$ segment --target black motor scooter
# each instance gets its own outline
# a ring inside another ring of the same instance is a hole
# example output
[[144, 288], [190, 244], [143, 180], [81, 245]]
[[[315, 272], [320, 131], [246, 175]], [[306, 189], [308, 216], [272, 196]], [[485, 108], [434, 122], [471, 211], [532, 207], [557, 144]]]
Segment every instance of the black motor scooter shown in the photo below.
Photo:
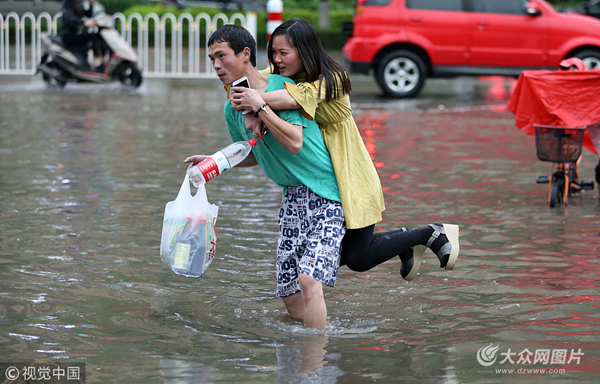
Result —
[[94, 19], [103, 45], [107, 48], [109, 59], [101, 70], [94, 70], [88, 59], [89, 45], [84, 45], [77, 47], [67, 47], [60, 37], [42, 34], [41, 39], [43, 51], [37, 73], [41, 72], [44, 80], [47, 84], [63, 87], [69, 82], [75, 83], [80, 82], [105, 83], [117, 80], [123, 84], [138, 88], [142, 82], [142, 74], [137, 65], [137, 55], [131, 47], [114, 28], [112, 20], [107, 16], [102, 14]]

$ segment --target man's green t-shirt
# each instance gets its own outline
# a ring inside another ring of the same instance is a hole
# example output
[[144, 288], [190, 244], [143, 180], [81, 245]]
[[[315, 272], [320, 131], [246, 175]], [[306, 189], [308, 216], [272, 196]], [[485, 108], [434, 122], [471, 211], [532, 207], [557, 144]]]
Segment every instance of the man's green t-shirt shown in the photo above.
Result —
[[[338, 186], [330, 156], [316, 122], [305, 119], [299, 110], [275, 111], [280, 118], [292, 124], [304, 127], [303, 132], [303, 146], [300, 152], [293, 155], [286, 149], [270, 134], [265, 134], [261, 140], [257, 140], [257, 144], [252, 150], [257, 161], [266, 175], [277, 184], [283, 187], [304, 185], [321, 197], [340, 202], [340, 198]], [[231, 138], [235, 142], [249, 139], [253, 137], [253, 132], [246, 129], [243, 115], [233, 110], [228, 100], [224, 108], [224, 114]], [[294, 82], [288, 78], [278, 75], [268, 75], [268, 84], [266, 88], [266, 92], [283, 89], [284, 82]]]

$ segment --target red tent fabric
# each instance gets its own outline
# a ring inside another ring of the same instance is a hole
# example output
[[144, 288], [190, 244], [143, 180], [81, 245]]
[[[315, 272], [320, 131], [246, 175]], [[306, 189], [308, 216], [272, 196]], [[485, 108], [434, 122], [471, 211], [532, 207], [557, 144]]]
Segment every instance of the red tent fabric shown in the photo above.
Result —
[[559, 69], [564, 70], [574, 70], [570, 68], [576, 67], [575, 68], [580, 71], [587, 70], [587, 68], [581, 59], [573, 57], [563, 60], [559, 63]]
[[[600, 70], [578, 71], [555, 71], [542, 70], [538, 71], [524, 71], [520, 76], [506, 108], [516, 115], [515, 123], [518, 128], [531, 135], [535, 134], [534, 124], [564, 127], [583, 127], [600, 122]], [[584, 146], [595, 153], [598, 154], [587, 131], [584, 138]]]

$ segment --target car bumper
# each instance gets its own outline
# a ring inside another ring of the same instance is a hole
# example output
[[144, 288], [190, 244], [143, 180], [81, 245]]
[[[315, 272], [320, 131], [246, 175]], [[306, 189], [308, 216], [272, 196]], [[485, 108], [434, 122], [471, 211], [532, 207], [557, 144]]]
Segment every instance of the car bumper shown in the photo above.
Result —
[[371, 66], [371, 62], [360, 62], [350, 61], [350, 60], [346, 58], [345, 62], [345, 66], [348, 71], [352, 73], [359, 73], [368, 74], [370, 70]]
[[345, 58], [345, 65], [349, 72], [356, 73], [363, 73], [368, 74], [371, 67], [371, 62], [376, 52], [373, 49], [374, 44], [364, 39], [349, 38], [342, 49], [342, 52]]

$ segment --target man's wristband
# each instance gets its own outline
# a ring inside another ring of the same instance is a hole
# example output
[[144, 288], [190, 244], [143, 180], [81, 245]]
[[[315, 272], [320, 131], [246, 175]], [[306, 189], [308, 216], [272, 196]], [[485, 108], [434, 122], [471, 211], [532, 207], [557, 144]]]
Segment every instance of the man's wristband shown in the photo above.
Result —
[[266, 108], [268, 105], [268, 103], [264, 103], [256, 112], [254, 115], [255, 118], [258, 118], [259, 112], [262, 110], [266, 112], [267, 114], [269, 113], [267, 109]]

